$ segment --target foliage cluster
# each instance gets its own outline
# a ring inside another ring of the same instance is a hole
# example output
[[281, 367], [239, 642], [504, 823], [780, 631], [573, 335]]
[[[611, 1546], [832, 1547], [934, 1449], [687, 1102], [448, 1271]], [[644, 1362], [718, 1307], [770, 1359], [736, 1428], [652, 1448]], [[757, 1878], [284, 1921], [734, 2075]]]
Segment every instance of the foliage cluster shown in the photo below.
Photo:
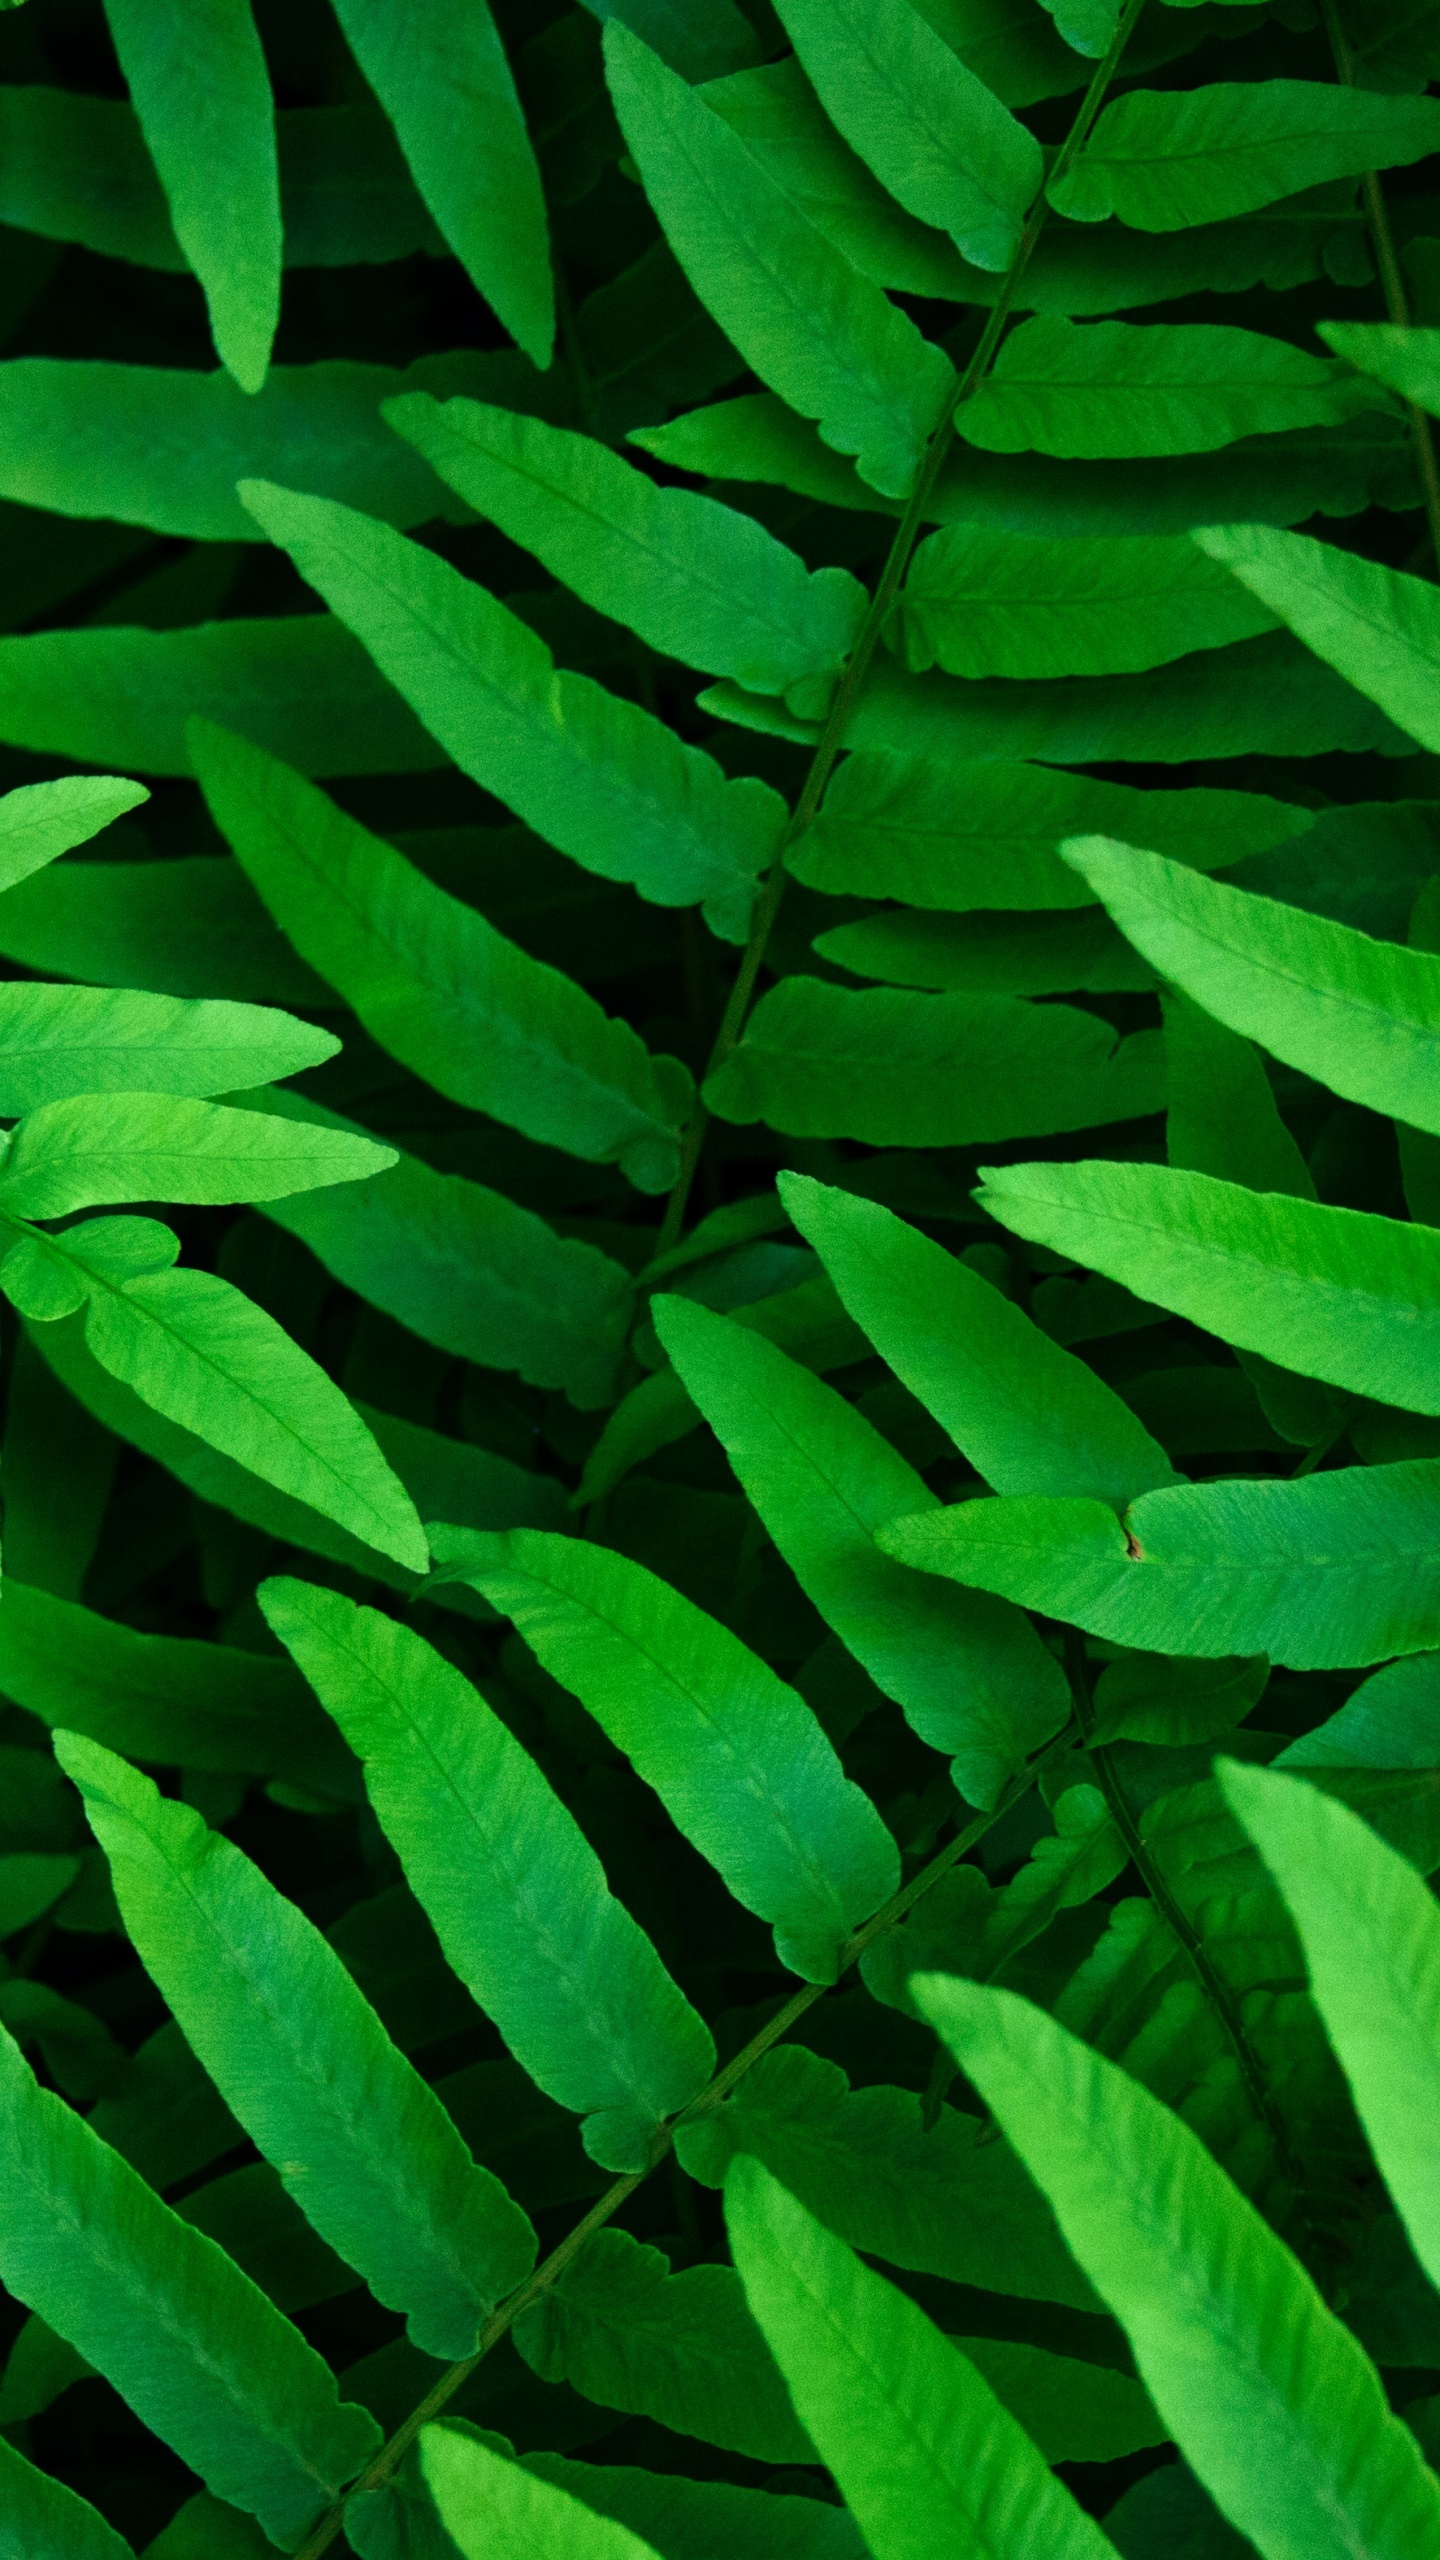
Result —
[[1439, 2560], [1440, 1676], [1440, 389], [1439, 0], [496, 0], [33, 0], [0, 21], [0, 1294], [6, 1299], [0, 1636], [0, 2560], [238, 2560], [345, 2548], [374, 2560]]

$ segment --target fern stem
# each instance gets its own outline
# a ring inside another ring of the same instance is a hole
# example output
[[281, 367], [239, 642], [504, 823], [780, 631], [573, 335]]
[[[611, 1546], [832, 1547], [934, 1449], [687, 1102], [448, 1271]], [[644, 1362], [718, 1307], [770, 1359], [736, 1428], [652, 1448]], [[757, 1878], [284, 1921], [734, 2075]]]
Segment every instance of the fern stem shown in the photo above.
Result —
[[[972, 398], [990, 372], [1022, 281], [1050, 213], [1047, 189], [1066, 174], [1082, 150], [1146, 0], [1125, 0], [1112, 43], [1094, 72], [1070, 131], [1027, 218], [985, 327], [932, 432], [917, 481], [901, 517], [852, 654], [841, 675], [799, 797], [757, 901], [747, 944], [702, 1077], [702, 1086], [739, 1043], [786, 887], [788, 852], [812, 824], [917, 541], [938, 476], [947, 457], [956, 414]], [[678, 1243], [710, 1117], [699, 1097], [682, 1146], [680, 1169], [655, 1240], [657, 1258]]]
[[[1379, 175], [1370, 170], [1362, 175], [1361, 186], [1388, 317], [1396, 327], [1411, 326], [1409, 299]], [[1414, 402], [1405, 403], [1420, 478], [1431, 543], [1436, 562], [1440, 564], [1440, 471], [1431, 419]], [[1354, 59], [1337, 0], [1322, 0], [1322, 11], [1338, 77], [1342, 85], [1355, 86]]]
[[1074, 1628], [1066, 1630], [1066, 1660], [1077, 1724], [1112, 1817], [1150, 1899], [1166, 1921], [1189, 1962], [1233, 2049], [1252, 2108], [1270, 2136], [1279, 2169], [1299, 2209], [1304, 2210], [1305, 2179], [1285, 2124], [1241, 2013], [1237, 1996], [1184, 1911], [1144, 1839], [1129, 1804], [1109, 1747], [1094, 1741], [1094, 1722], [1089, 1673], [1083, 1635]]
[[[526, 2309], [548, 2292], [589, 2241], [672, 2152], [675, 2130], [719, 2106], [764, 2054], [775, 2047], [832, 1985], [804, 1984], [697, 2097], [663, 2128], [647, 2166], [617, 2179], [561, 2243], [486, 2320], [473, 2355], [449, 2367], [347, 2490], [347, 2498], [385, 2486], [424, 2426], [439, 2415], [485, 2357]], [[1047, 1767], [1079, 1739], [1079, 1726], [1073, 1720], [1004, 1792], [994, 1808], [975, 1817], [905, 1885], [844, 1943], [837, 1981], [876, 1940], [901, 1921], [921, 1898], [1025, 1795]], [[295, 2560], [319, 2560], [343, 2528], [343, 2501], [322, 2517]]]

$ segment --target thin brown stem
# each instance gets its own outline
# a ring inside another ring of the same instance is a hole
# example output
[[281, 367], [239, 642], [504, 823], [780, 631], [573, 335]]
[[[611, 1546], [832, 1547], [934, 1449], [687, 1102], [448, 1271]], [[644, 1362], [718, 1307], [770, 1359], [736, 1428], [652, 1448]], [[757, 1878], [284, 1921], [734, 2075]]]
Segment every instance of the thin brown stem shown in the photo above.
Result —
[[[646, 2167], [615, 2180], [566, 2238], [487, 2319], [473, 2355], [449, 2367], [352, 2484], [347, 2496], [383, 2488], [424, 2426], [437, 2417], [524, 2310], [547, 2293], [588, 2242], [671, 2153], [676, 2130], [719, 2106], [761, 2057], [779, 2043], [832, 1985], [804, 1984], [695, 2099], [662, 2129]], [[839, 1975], [843, 1976], [875, 1941], [902, 1920], [914, 1905], [1024, 1796], [1049, 1764], [1071, 1747], [1078, 1733], [1072, 1722], [1003, 1793], [993, 1810], [977, 1815], [864, 1925], [853, 1932], [840, 1952]], [[343, 2527], [343, 2503], [326, 2512], [297, 2556], [297, 2560], [320, 2560]]]
[[[748, 942], [701, 1082], [709, 1079], [739, 1042], [784, 893], [789, 851], [814, 820], [926, 516], [938, 476], [948, 454], [956, 415], [981, 386], [992, 366], [1026, 272], [1049, 215], [1048, 193], [1042, 191], [1028, 214], [1017, 247], [975, 349], [955, 383], [930, 438], [917, 481], [900, 520], [853, 651], [841, 675], [798, 800], [756, 904]], [[1066, 174], [1083, 147], [1146, 0], [1125, 0], [1112, 44], [1094, 72], [1081, 106], [1045, 183], [1050, 189]], [[655, 1257], [670, 1250], [679, 1239], [710, 1115], [699, 1097], [682, 1145], [680, 1167], [656, 1240]]]
[[[1372, 170], [1362, 175], [1361, 184], [1377, 267], [1389, 319], [1397, 327], [1411, 326], [1409, 299], [1379, 175]], [[1405, 402], [1421, 485], [1432, 551], [1440, 564], [1440, 470], [1432, 422], [1426, 412], [1409, 401]], [[1322, 0], [1323, 14], [1338, 77], [1343, 86], [1355, 85], [1354, 58], [1337, 0]]]

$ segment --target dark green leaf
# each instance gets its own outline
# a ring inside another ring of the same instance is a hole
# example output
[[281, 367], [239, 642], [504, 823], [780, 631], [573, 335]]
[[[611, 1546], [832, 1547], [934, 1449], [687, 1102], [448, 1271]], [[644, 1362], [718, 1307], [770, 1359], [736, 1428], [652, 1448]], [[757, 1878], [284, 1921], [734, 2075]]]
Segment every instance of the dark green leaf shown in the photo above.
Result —
[[507, 939], [288, 767], [231, 733], [197, 722], [191, 733], [191, 751], [211, 810], [273, 916], [309, 963], [342, 993], [380, 1044], [449, 1097], [591, 1160], [616, 1161], [642, 1189], [663, 1191], [676, 1176], [676, 1130], [691, 1086], [678, 1061], [654, 1061], [628, 1023], [607, 1017], [587, 992]]

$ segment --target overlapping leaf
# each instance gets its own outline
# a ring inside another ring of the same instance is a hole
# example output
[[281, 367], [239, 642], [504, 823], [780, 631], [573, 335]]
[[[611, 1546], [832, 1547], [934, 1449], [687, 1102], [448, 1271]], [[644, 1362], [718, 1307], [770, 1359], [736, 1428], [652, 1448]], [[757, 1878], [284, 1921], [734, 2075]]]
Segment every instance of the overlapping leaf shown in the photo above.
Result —
[[713, 674], [732, 677], [746, 688], [823, 704], [826, 688], [853, 642], [865, 608], [864, 592], [849, 572], [834, 567], [810, 574], [798, 556], [750, 518], [693, 492], [662, 487], [592, 438], [478, 402], [411, 395], [386, 403], [385, 415], [452, 487], [594, 607], [624, 621], [654, 648]]
[[644, 2165], [658, 2119], [693, 2098], [714, 2063], [710, 2034], [668, 1975], [649, 1941], [608, 1890], [599, 1861], [541, 1773], [466, 1679], [411, 1630], [335, 1594], [283, 1579], [264, 1586], [266, 1615], [365, 1764], [372, 1800], [455, 1969], [489, 2011], [517, 2057], [549, 2095], [587, 2115], [586, 2142], [603, 2165], [623, 2170]]
[[802, 416], [816, 420], [824, 443], [855, 458], [863, 477], [888, 496], [907, 494], [955, 378], [945, 356], [820, 234], [717, 115], [634, 37], [612, 20], [606, 40], [611, 89], [626, 138], [671, 245], [700, 297], [753, 369]]
[[778, 796], [754, 779], [728, 783], [710, 757], [681, 743], [659, 720], [583, 676], [557, 672], [547, 646], [505, 606], [434, 555], [354, 510], [249, 481], [241, 488], [245, 503], [363, 643], [457, 763], [562, 851], [604, 877], [631, 880], [644, 895], [670, 906], [703, 899], [718, 929], [740, 939], [751, 902], [753, 875], [775, 852], [785, 813]]

